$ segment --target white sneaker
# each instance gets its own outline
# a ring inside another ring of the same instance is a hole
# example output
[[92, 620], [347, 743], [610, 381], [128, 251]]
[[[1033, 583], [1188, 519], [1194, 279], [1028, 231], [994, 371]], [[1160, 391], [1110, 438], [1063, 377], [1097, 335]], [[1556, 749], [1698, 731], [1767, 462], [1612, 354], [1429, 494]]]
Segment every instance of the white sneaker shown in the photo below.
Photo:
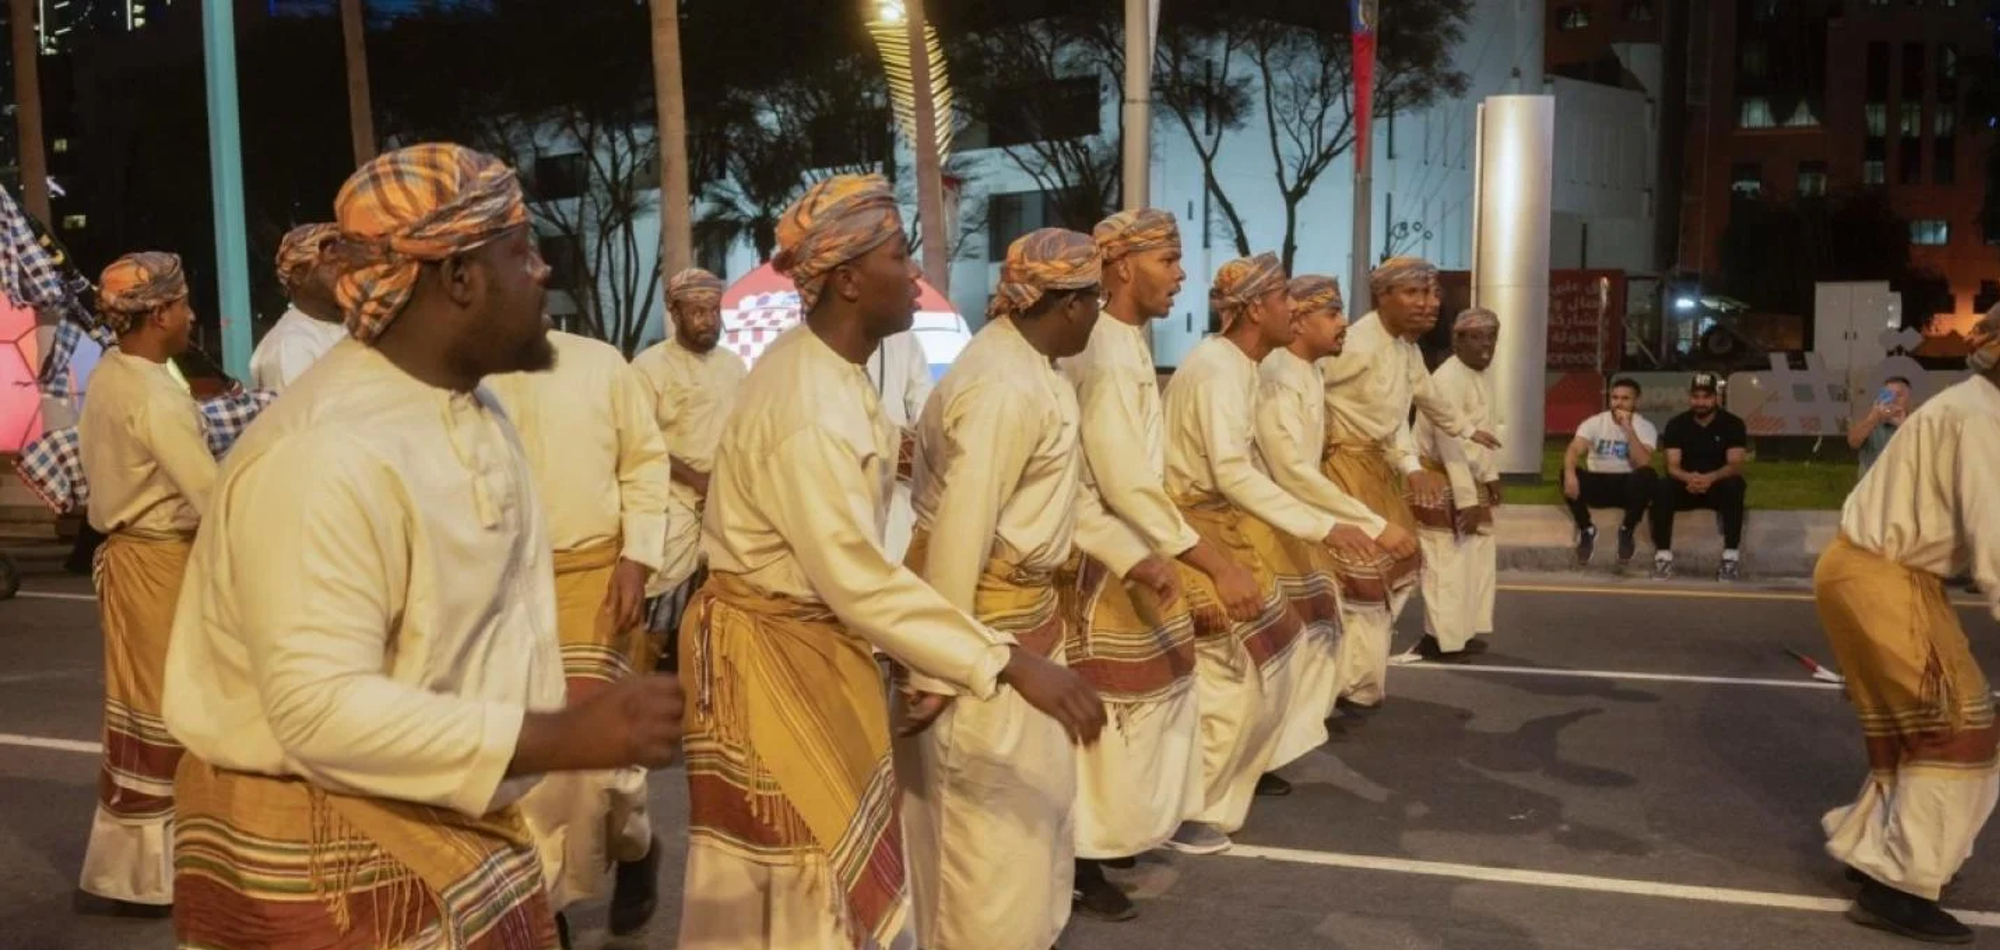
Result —
[[1184, 853], [1202, 855], [1222, 853], [1233, 846], [1232, 840], [1213, 826], [1202, 822], [1188, 821], [1182, 824], [1166, 844], [1169, 849]]

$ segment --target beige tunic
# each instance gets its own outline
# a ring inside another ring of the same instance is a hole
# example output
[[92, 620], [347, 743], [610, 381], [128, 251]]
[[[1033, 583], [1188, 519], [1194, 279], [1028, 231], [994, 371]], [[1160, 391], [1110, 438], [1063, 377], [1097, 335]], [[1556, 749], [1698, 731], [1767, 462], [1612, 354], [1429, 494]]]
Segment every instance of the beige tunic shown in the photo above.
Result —
[[[631, 364], [645, 383], [651, 398], [654, 416], [670, 456], [701, 472], [711, 471], [716, 446], [748, 370], [740, 356], [720, 346], [700, 355], [687, 349], [672, 337], [640, 353]], [[665, 543], [658, 572], [648, 587], [648, 596], [658, 596], [678, 586], [697, 570], [701, 557], [700, 539], [703, 498], [690, 487], [674, 480], [670, 485]]]
[[1282, 348], [1269, 354], [1259, 365], [1260, 387], [1256, 402], [1255, 446], [1259, 460], [1273, 482], [1299, 500], [1361, 529], [1378, 538], [1388, 523], [1326, 478], [1320, 464], [1326, 444], [1326, 386], [1318, 365]]
[[215, 508], [197, 542], [167, 658], [164, 717], [176, 740], [215, 767], [272, 776], [296, 776], [328, 789], [482, 815], [513, 802], [535, 782], [532, 776], [503, 781], [526, 712], [561, 708], [563, 697], [549, 537], [528, 465], [514, 430], [488, 390], [457, 394], [422, 384], [367, 347], [349, 340], [335, 347], [312, 373], [266, 410], [231, 451], [217, 489]]
[[[996, 695], [999, 674], [1010, 657], [1011, 639], [978, 623], [884, 553], [880, 544], [895, 476], [900, 434], [885, 418], [865, 369], [833, 351], [804, 324], [775, 340], [747, 379], [720, 442], [701, 536], [711, 571], [731, 573], [768, 593], [830, 608], [847, 628], [924, 677], [922, 688], [984, 698]], [[680, 946], [694, 950], [752, 947], [845, 947], [848, 941], [826, 898], [832, 885], [824, 868], [757, 864], [697, 839], [690, 843]]]
[[92, 489], [88, 517], [93, 528], [104, 533], [127, 531], [156, 538], [192, 536], [206, 508], [218, 467], [208, 449], [199, 407], [171, 372], [171, 363], [158, 363], [114, 349], [107, 352], [92, 375], [90, 393], [78, 423], [79, 450], [86, 480]]
[[251, 388], [279, 392], [287, 389], [334, 346], [348, 336], [342, 323], [317, 320], [296, 308], [289, 308], [257, 344], [250, 361]]
[[[1441, 650], [1456, 652], [1476, 635], [1492, 632], [1497, 575], [1497, 542], [1490, 530], [1483, 530], [1460, 538], [1447, 531], [1422, 530], [1417, 533], [1424, 554], [1420, 585], [1425, 599], [1426, 632], [1437, 639]], [[1500, 477], [1491, 449], [1447, 436], [1426, 416], [1419, 415], [1413, 437], [1422, 459], [1444, 468], [1450, 480], [1455, 506], [1462, 509], [1479, 504], [1481, 486]], [[1454, 356], [1441, 364], [1432, 377], [1433, 393], [1478, 430], [1494, 431], [1502, 422], [1487, 375], [1473, 370]]]
[[1407, 424], [1413, 405], [1442, 430], [1459, 438], [1470, 438], [1477, 430], [1434, 392], [1420, 349], [1414, 342], [1390, 335], [1375, 312], [1370, 312], [1350, 328], [1342, 355], [1318, 361], [1324, 378], [1329, 443], [1377, 443], [1384, 447], [1393, 463], [1406, 473], [1422, 470]]

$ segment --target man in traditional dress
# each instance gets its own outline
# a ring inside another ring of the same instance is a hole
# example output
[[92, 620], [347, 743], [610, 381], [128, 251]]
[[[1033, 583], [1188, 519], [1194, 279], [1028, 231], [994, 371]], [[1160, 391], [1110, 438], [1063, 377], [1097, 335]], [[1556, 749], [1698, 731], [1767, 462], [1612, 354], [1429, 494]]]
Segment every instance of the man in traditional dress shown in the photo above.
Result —
[[665, 440], [672, 477], [668, 502], [664, 548], [660, 568], [647, 585], [651, 629], [668, 640], [662, 657], [671, 665], [676, 657], [675, 639], [682, 610], [697, 581], [702, 559], [700, 538], [702, 515], [717, 441], [748, 369], [739, 354], [718, 346], [722, 330], [720, 302], [724, 282], [704, 269], [688, 268], [670, 278], [666, 292], [673, 336], [637, 355], [632, 364], [649, 389], [655, 421]]
[[172, 253], [142, 252], [118, 259], [103, 272], [98, 299], [99, 317], [119, 340], [93, 374], [91, 394], [78, 423], [79, 453], [90, 493], [89, 522], [107, 538], [95, 555], [94, 568], [105, 657], [104, 749], [98, 798], [80, 880], [79, 910], [162, 915], [173, 902], [171, 867], [175, 805], [173, 780], [182, 751], [161, 719], [162, 679], [176, 607], [197, 526], [207, 510], [217, 471], [196, 403], [168, 370], [172, 358], [186, 350], [193, 316], [182, 261]]
[[1940, 890], [1964, 864], [2000, 793], [1993, 696], [1945, 590], [1945, 578], [1971, 573], [1993, 616], [2000, 620], [2000, 493], [1995, 492], [1995, 472], [2000, 470], [2000, 306], [1977, 323], [1971, 336], [1973, 374], [1913, 411], [1842, 507], [1840, 536], [1820, 557], [1813, 580], [1818, 613], [1846, 681], [1846, 694], [1859, 713], [1871, 771], [1855, 803], [1829, 812], [1823, 820], [1829, 854], [1845, 863], [1862, 889], [1849, 917], [1870, 926], [1933, 942], [1971, 943], [1974, 933], [1937, 905]]
[[898, 456], [898, 432], [884, 417], [863, 366], [883, 337], [909, 328], [918, 284], [893, 192], [881, 177], [842, 175], [817, 182], [778, 219], [776, 267], [796, 282], [806, 317], [765, 351], [748, 377], [718, 446], [702, 533], [711, 572], [688, 609], [679, 648], [696, 697], [687, 722], [690, 840], [680, 941], [682, 950], [914, 946], [884, 687], [872, 646], [910, 670], [912, 689], [991, 699], [1004, 687], [1060, 722], [1073, 738], [1092, 742], [1105, 720], [1103, 705], [1080, 678], [957, 608], [882, 551], [881, 538]]
[[1068, 663], [1091, 683], [1115, 711], [1116, 726], [1097, 746], [1077, 751], [1077, 909], [1099, 919], [1125, 920], [1137, 915], [1131, 900], [1104, 876], [1102, 863], [1129, 866], [1131, 858], [1165, 844], [1193, 853], [1216, 853], [1231, 846], [1226, 835], [1190, 823], [1184, 841], [1173, 838], [1186, 820], [1205, 807], [1193, 679], [1196, 636], [1226, 636], [1232, 620], [1252, 620], [1263, 612], [1255, 576], [1189, 527], [1165, 489], [1165, 439], [1160, 391], [1145, 325], [1169, 313], [1184, 277], [1178, 228], [1169, 211], [1147, 209], [1117, 213], [1097, 225], [1093, 235], [1103, 255], [1106, 304], [1083, 353], [1059, 363], [1077, 389], [1087, 486], [1152, 552], [1179, 560], [1176, 571], [1188, 596], [1176, 605], [1161, 604], [1150, 591], [1119, 582], [1114, 567], [1085, 556], [1076, 577], [1081, 618], [1064, 649]]
[[336, 199], [343, 273], [337, 285], [350, 336], [253, 425], [226, 460], [178, 612], [167, 662], [165, 721], [187, 748], [175, 781], [181, 816], [175, 837], [176, 934], [182, 948], [265, 950], [332, 943], [357, 947], [456, 946], [554, 950], [559, 940], [520, 797], [545, 773], [665, 765], [672, 757], [682, 711], [678, 686], [668, 677], [632, 677], [565, 708], [550, 535], [527, 460], [511, 423], [481, 379], [492, 374], [547, 369], [554, 358], [542, 309], [547, 268], [536, 253], [515, 172], [495, 159], [456, 146], [428, 144], [384, 154], [355, 172]]
[[[658, 651], [649, 648], [642, 620], [645, 586], [661, 561], [669, 502], [669, 459], [654, 417], [654, 400], [641, 377], [610, 344], [562, 332], [548, 334], [557, 358], [553, 370], [496, 376], [487, 383], [517, 430], [547, 516], [556, 586], [557, 620], [568, 704], [577, 706], [608, 685], [651, 670]], [[642, 766], [602, 772], [574, 772], [548, 777], [522, 800], [523, 811], [540, 844], [543, 868], [560, 929], [566, 931], [565, 907], [602, 898], [608, 869], [618, 866], [609, 917], [610, 933], [623, 936], [641, 929], [656, 910], [659, 848], [646, 812], [647, 776]]]
[[[1417, 540], [1406, 530], [1382, 518], [1327, 479], [1320, 466], [1325, 438], [1325, 388], [1318, 361], [1341, 354], [1347, 334], [1343, 297], [1336, 279], [1308, 274], [1291, 280], [1286, 288], [1296, 332], [1291, 344], [1275, 349], [1260, 363], [1255, 438], [1258, 462], [1278, 486], [1299, 500], [1363, 530], [1381, 550], [1367, 552], [1363, 564], [1411, 556], [1417, 549]], [[1289, 760], [1323, 742], [1341, 681], [1338, 660], [1340, 638], [1339, 569], [1338, 549], [1280, 536], [1288, 563], [1278, 572], [1289, 597], [1307, 622], [1307, 636], [1293, 662], [1299, 666], [1292, 708], [1280, 738], [1277, 759]]]
[[[1433, 393], [1424, 360], [1415, 340], [1435, 326], [1441, 302], [1435, 265], [1417, 258], [1395, 256], [1370, 273], [1370, 292], [1378, 307], [1352, 326], [1342, 355], [1320, 361], [1326, 384], [1327, 444], [1324, 471], [1329, 480], [1388, 521], [1414, 533], [1416, 522], [1404, 486], [1421, 506], [1436, 507], [1449, 487], [1444, 476], [1424, 471], [1414, 448], [1408, 422], [1413, 404], [1453, 439], [1470, 439], [1492, 448], [1500, 444], [1491, 434], [1477, 429]], [[1417, 556], [1342, 565], [1343, 638], [1339, 664], [1344, 682], [1339, 706], [1362, 716], [1378, 708], [1385, 694], [1386, 670], [1394, 623], [1417, 580]]]
[[[1046, 228], [1017, 239], [1009, 249], [986, 325], [954, 362], [919, 418], [913, 500], [917, 519], [907, 563], [957, 607], [1015, 638], [1020, 647], [1061, 664], [1064, 635], [1074, 621], [1072, 600], [1059, 591], [1057, 573], [1071, 558], [1073, 542], [1171, 601], [1179, 583], [1170, 562], [1152, 553], [1081, 488], [1082, 463], [1074, 389], [1054, 368], [1053, 360], [1082, 351], [1098, 318], [1101, 257], [1090, 235]], [[900, 744], [898, 763], [912, 806], [905, 814], [919, 942], [927, 950], [1049, 950], [1071, 916], [1074, 840], [1072, 821], [1076, 772], [1071, 744], [1060, 725], [1005, 689], [990, 699], [955, 702], [918, 693], [908, 729], [929, 728]]]
[[330, 222], [295, 227], [281, 240], [276, 266], [278, 278], [290, 301], [290, 307], [260, 340], [250, 359], [250, 388], [281, 393], [347, 335], [333, 285], [337, 272], [333, 258], [323, 252], [338, 236], [338, 227]]
[[[1425, 610], [1425, 635], [1416, 646], [1415, 655], [1428, 660], [1458, 663], [1486, 648], [1485, 642], [1474, 637], [1492, 633], [1498, 552], [1493, 535], [1493, 511], [1500, 503], [1499, 470], [1490, 450], [1480, 444], [1463, 444], [1441, 432], [1429, 416], [1419, 416], [1413, 433], [1425, 470], [1446, 473], [1449, 484], [1448, 497], [1440, 507], [1416, 510], [1422, 547], [1421, 587]], [[1461, 417], [1481, 431], [1493, 431], [1502, 421], [1486, 372], [1494, 357], [1499, 329], [1498, 315], [1487, 308], [1471, 308], [1459, 314], [1452, 327], [1453, 354], [1430, 377], [1435, 396], [1452, 405]]]
[[[1203, 537], [1257, 576], [1262, 608], [1256, 619], [1235, 623], [1228, 636], [1198, 641], [1197, 683], [1205, 805], [1191, 821], [1226, 836], [1243, 827], [1254, 794], [1283, 795], [1289, 785], [1268, 771], [1289, 763], [1276, 757], [1292, 703], [1298, 669], [1293, 662], [1305, 622], [1279, 583], [1277, 567], [1304, 573], [1280, 547], [1279, 536], [1346, 550], [1350, 557], [1367, 558], [1376, 548], [1364, 531], [1288, 494], [1255, 466], [1253, 440], [1260, 361], [1293, 340], [1292, 315], [1285, 272], [1274, 253], [1225, 262], [1211, 283], [1210, 303], [1222, 320], [1222, 334], [1202, 340], [1186, 357], [1165, 390], [1166, 484], [1184, 519]], [[1294, 758], [1325, 742], [1324, 725], [1310, 741], [1295, 743], [1288, 751]]]

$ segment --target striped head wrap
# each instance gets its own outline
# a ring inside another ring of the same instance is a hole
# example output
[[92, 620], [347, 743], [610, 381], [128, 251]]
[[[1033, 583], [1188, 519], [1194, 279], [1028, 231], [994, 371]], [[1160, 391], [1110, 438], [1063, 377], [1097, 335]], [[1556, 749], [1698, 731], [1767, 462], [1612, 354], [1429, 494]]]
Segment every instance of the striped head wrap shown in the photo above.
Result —
[[1171, 212], [1153, 208], [1117, 212], [1101, 222], [1093, 230], [1093, 238], [1101, 251], [1106, 264], [1114, 263], [1133, 253], [1180, 246], [1180, 237], [1175, 217]]
[[1996, 304], [1972, 328], [1968, 339], [1973, 351], [1967, 357], [1967, 366], [1975, 372], [1983, 373], [1991, 371], [1996, 365], [2000, 365], [2000, 304]]
[[329, 222], [302, 225], [294, 228], [285, 235], [280, 244], [276, 259], [276, 271], [279, 282], [288, 296], [292, 295], [319, 265], [326, 250], [339, 236], [339, 226]]
[[1287, 290], [1287, 280], [1283, 267], [1275, 254], [1267, 252], [1257, 255], [1228, 261], [1219, 268], [1211, 284], [1210, 305], [1224, 317], [1223, 325], [1226, 331], [1234, 317], [1259, 298], [1275, 290]]
[[703, 268], [691, 267], [677, 273], [668, 281], [666, 292], [669, 305], [685, 303], [699, 306], [719, 304], [724, 287], [723, 281]]
[[409, 303], [423, 264], [439, 262], [484, 246], [529, 222], [516, 171], [491, 156], [453, 144], [433, 143], [408, 147], [376, 157], [352, 175], [336, 197], [341, 274], [335, 287], [350, 336], [366, 344], [378, 337]]
[[1102, 280], [1102, 260], [1096, 244], [1090, 236], [1064, 229], [1044, 228], [1025, 235], [1011, 243], [988, 313], [989, 319], [1014, 316], [1027, 312], [1050, 291], [1076, 290], [1095, 286]]
[[1317, 312], [1328, 311], [1338, 314], [1344, 312], [1344, 301], [1338, 279], [1321, 275], [1302, 275], [1289, 280], [1287, 290], [1292, 312], [1297, 317]]
[[189, 290], [181, 259], [176, 255], [164, 252], [138, 252], [119, 257], [102, 272], [97, 295], [98, 321], [114, 334], [122, 335], [132, 330], [146, 317], [160, 308], [188, 296]]
[[1378, 298], [1397, 286], [1414, 283], [1428, 285], [1438, 282], [1438, 268], [1429, 261], [1416, 257], [1398, 256], [1384, 261], [1371, 272], [1369, 278], [1371, 296]]
[[1498, 315], [1490, 309], [1481, 307], [1474, 307], [1462, 311], [1455, 319], [1453, 325], [1454, 332], [1482, 329], [1498, 329], [1500, 324]]
[[813, 184], [778, 220], [775, 233], [779, 250], [772, 263], [777, 271], [791, 278], [800, 293], [802, 312], [811, 313], [820, 298], [828, 276], [837, 267], [870, 252], [904, 230], [894, 195], [881, 175], [837, 175]]

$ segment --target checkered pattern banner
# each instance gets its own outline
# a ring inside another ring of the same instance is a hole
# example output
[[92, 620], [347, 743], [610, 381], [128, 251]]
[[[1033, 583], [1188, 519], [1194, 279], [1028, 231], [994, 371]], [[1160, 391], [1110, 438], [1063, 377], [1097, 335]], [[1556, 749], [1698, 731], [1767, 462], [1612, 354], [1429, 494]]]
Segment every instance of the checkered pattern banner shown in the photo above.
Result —
[[728, 316], [726, 338], [729, 348], [749, 362], [753, 362], [773, 340], [800, 321], [800, 299], [795, 290], [752, 295], [745, 299], [737, 310]]
[[[23, 448], [15, 467], [22, 481], [47, 505], [58, 514], [81, 510], [88, 505], [89, 491], [81, 460], [79, 435], [75, 426], [49, 432]], [[278, 394], [269, 391], [255, 390], [235, 392], [201, 401], [199, 405], [207, 447], [219, 459], [223, 457], [252, 421]]]

